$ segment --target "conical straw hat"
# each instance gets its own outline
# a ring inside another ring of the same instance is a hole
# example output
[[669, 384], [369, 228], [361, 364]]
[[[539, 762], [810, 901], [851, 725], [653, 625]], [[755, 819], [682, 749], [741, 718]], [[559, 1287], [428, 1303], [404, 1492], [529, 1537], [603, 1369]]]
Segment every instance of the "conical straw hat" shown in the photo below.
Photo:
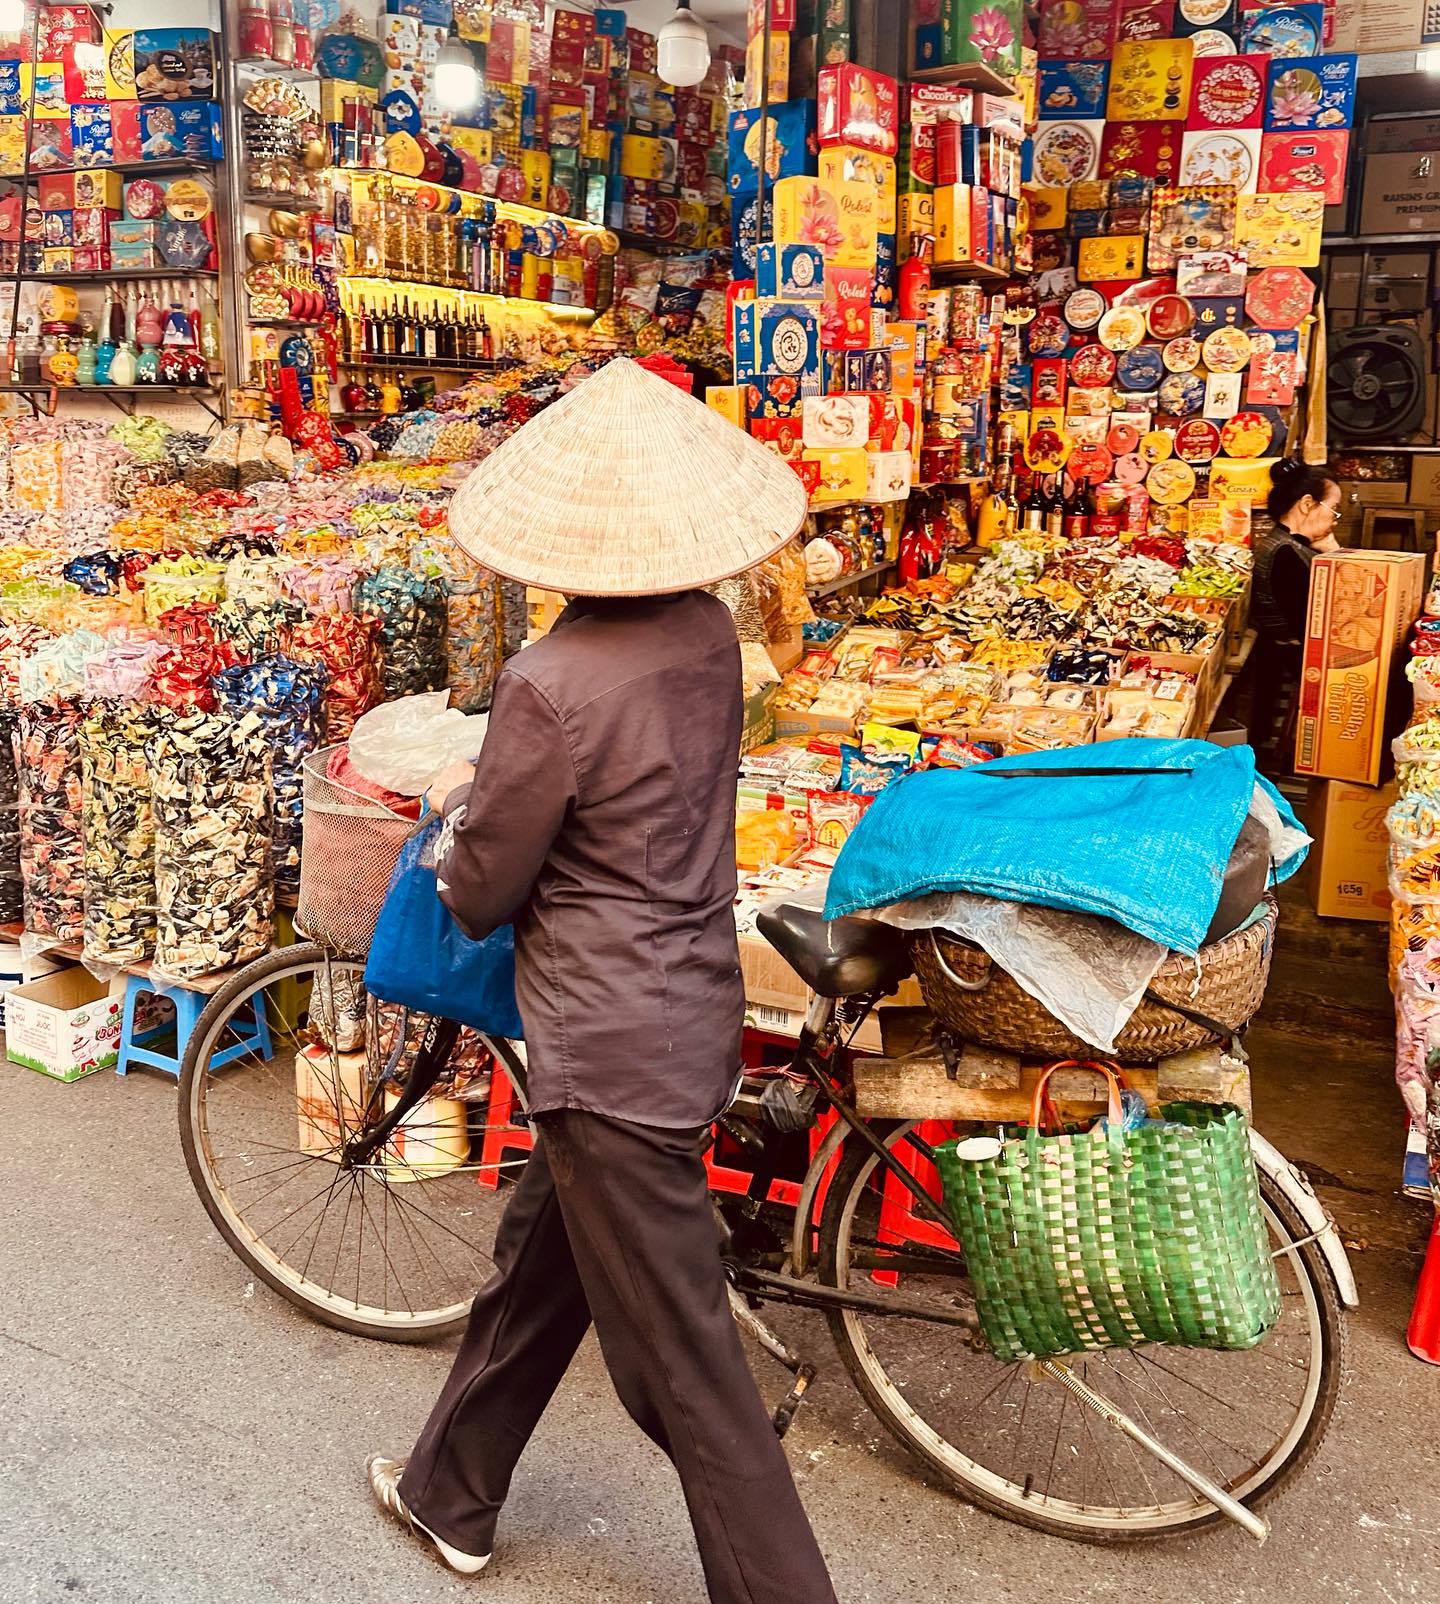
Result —
[[474, 470], [452, 500], [448, 525], [457, 542], [479, 563], [515, 581], [576, 595], [613, 596], [663, 594], [708, 585], [753, 567], [780, 549], [802, 526], [809, 501], [802, 482], [788, 464], [708, 406], [628, 359], [618, 357], [520, 428]]

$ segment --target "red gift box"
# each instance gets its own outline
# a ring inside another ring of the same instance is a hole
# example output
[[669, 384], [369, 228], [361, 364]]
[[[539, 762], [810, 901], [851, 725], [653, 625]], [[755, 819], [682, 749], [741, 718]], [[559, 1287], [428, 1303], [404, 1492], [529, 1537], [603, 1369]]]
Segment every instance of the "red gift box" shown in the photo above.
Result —
[[1176, 0], [1120, 0], [1116, 28], [1116, 42], [1143, 41], [1172, 37], [1176, 4]]
[[820, 487], [821, 465], [818, 461], [802, 459], [799, 460], [786, 459], [793, 470], [800, 478], [809, 496], [813, 498]]
[[557, 43], [563, 40], [579, 42], [582, 46], [594, 35], [594, 20], [593, 15], [581, 12], [565, 11], [557, 11], [552, 21], [551, 36]]
[[898, 150], [899, 94], [896, 79], [850, 63], [822, 68], [818, 76], [818, 137], [820, 145], [849, 144], [891, 156]]
[[832, 350], [863, 350], [870, 346], [870, 318], [872, 275], [869, 268], [834, 267], [827, 265], [824, 269], [825, 292], [820, 314], [820, 341], [822, 348]]
[[111, 105], [112, 145], [113, 156], [116, 164], [136, 162], [143, 158], [139, 102], [113, 101]]
[[754, 418], [749, 425], [749, 434], [786, 461], [797, 462], [803, 455], [802, 423], [800, 417]]
[[1178, 179], [1181, 154], [1181, 125], [1175, 122], [1155, 121], [1151, 122], [1106, 122], [1099, 164], [1099, 178], [1133, 177], [1152, 178], [1169, 185]]
[[89, 272], [110, 271], [112, 264], [110, 247], [106, 244], [102, 246], [75, 247], [73, 253], [74, 271], [79, 272]]
[[88, 5], [40, 5], [38, 47], [40, 61], [59, 61], [64, 59], [66, 49], [78, 43], [100, 43], [102, 36], [95, 9]]
[[1269, 57], [1262, 55], [1203, 57], [1194, 62], [1187, 128], [1228, 132], [1261, 128], [1263, 121]]
[[1310, 132], [1270, 132], [1263, 135], [1257, 188], [1261, 193], [1316, 192], [1322, 193], [1327, 205], [1341, 204], [1345, 197], [1345, 180], [1349, 135], [1348, 130], [1325, 130]]

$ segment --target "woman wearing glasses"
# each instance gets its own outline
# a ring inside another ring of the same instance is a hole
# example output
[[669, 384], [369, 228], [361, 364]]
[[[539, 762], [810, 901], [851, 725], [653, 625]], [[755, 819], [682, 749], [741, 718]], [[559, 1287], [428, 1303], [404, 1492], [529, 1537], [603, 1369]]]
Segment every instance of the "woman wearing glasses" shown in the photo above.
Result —
[[1256, 514], [1253, 526], [1254, 571], [1251, 621], [1259, 635], [1255, 657], [1253, 737], [1257, 750], [1268, 746], [1278, 714], [1286, 713], [1280, 739], [1289, 725], [1288, 712], [1299, 678], [1311, 565], [1316, 554], [1340, 550], [1334, 527], [1342, 509], [1340, 484], [1327, 468], [1287, 457], [1276, 462], [1264, 513]]

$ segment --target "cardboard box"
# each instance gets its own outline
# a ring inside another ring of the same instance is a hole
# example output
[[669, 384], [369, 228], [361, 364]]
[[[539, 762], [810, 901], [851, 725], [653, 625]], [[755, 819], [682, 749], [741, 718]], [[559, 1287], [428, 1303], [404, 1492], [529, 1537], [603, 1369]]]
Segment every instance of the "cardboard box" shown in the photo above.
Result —
[[1432, 455], [1416, 455], [1411, 458], [1410, 501], [1432, 509], [1440, 508], [1440, 451]]
[[1367, 156], [1363, 171], [1362, 200], [1358, 233], [1362, 235], [1440, 232], [1440, 147], [1428, 152], [1389, 153]]
[[110, 986], [79, 966], [66, 968], [10, 990], [6, 1000], [6, 1053], [10, 1061], [68, 1082], [116, 1064], [121, 1032], [121, 1000], [110, 994]]
[[1330, 780], [1317, 783], [1312, 789], [1307, 810], [1307, 827], [1314, 840], [1307, 863], [1308, 886], [1312, 907], [1320, 917], [1389, 921], [1391, 901], [1388, 886], [1388, 834], [1384, 816], [1398, 795], [1396, 782], [1378, 788]]
[[1390, 313], [1421, 314], [1429, 304], [1431, 254], [1428, 250], [1412, 251], [1376, 252], [1369, 257], [1362, 285], [1361, 310]]
[[1392, 662], [1421, 608], [1427, 558], [1422, 554], [1353, 551], [1315, 557], [1312, 570], [1296, 740], [1296, 772], [1370, 786], [1378, 783], [1384, 752], [1385, 712]]
[[[741, 967], [745, 982], [747, 1025], [783, 1036], [798, 1037], [808, 1011], [810, 995], [803, 981], [773, 947], [760, 936], [739, 937]], [[852, 1043], [858, 1050], [879, 1054], [882, 1050], [878, 1012], [872, 1012]], [[918, 1007], [924, 1005], [918, 982], [913, 977], [903, 982], [894, 994], [881, 1000], [880, 1006]]]

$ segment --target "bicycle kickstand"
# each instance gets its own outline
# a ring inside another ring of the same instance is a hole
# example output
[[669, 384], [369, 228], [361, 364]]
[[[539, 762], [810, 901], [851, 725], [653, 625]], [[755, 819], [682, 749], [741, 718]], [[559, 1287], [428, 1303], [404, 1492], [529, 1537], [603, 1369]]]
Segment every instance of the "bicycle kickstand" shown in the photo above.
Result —
[[786, 1367], [794, 1378], [793, 1386], [775, 1410], [772, 1420], [777, 1436], [783, 1438], [787, 1433], [817, 1371], [814, 1365], [801, 1359], [750, 1307], [732, 1283], [728, 1291], [732, 1314], [738, 1326], [757, 1341], [770, 1355]]

